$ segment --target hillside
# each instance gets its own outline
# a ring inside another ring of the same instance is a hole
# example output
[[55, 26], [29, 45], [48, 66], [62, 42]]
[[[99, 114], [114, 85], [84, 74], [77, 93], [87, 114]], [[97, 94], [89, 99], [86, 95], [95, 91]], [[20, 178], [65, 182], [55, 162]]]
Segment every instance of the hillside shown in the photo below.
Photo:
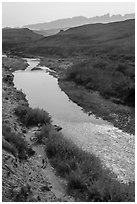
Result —
[[[12, 29], [3, 31], [3, 40], [2, 38], [3, 46], [3, 50], [8, 49], [12, 46], [12, 49], [14, 46], [14, 51], [17, 55], [20, 51], [20, 53], [40, 55], [57, 55], [63, 57], [82, 55], [89, 56], [95, 54], [104, 53], [102, 54], [108, 53], [112, 55], [130, 55], [134, 56], [135, 48], [135, 20], [129, 20], [125, 21], [118, 22], [105, 24], [97, 23], [99, 24], [90, 24], [69, 29], [65, 31], [62, 31], [55, 35], [47, 37], [42, 36], [25, 29], [25, 36], [22, 32], [24, 29]], [[21, 43], [26, 41], [28, 44]]]
[[27, 43], [27, 50], [24, 45], [24, 48], [19, 48], [18, 50], [24, 51], [33, 54], [44, 55], [48, 54], [52, 55], [56, 55], [63, 56], [63, 57], [70, 56], [83, 55], [83, 54], [88, 56], [95, 53], [108, 53], [122, 55], [120, 54], [134, 55], [134, 51], [135, 45], [134, 46], [135, 36], [135, 21], [133, 20], [126, 20], [128, 21], [123, 21], [119, 22], [104, 24], [90, 24], [69, 29], [65, 31], [61, 31], [61, 32], [55, 35], [47, 37], [41, 39], [36, 41], [35, 44], [31, 43], [28, 45]]
[[2, 42], [4, 48], [7, 44], [7, 46], [11, 45], [9, 46], [15, 45], [21, 43], [26, 43], [41, 39], [43, 36], [39, 34], [37, 34], [27, 28], [19, 29], [21, 28], [15, 29], [17, 28], [5, 28], [3, 29], [2, 30]]

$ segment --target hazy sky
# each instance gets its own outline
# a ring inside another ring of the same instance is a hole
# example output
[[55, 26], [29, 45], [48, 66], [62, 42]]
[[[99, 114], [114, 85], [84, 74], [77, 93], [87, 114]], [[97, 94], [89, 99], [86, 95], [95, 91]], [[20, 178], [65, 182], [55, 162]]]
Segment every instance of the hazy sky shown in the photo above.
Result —
[[134, 13], [135, 11], [135, 4], [132, 2], [121, 2], [123, 3], [115, 2], [116, 3], [108, 2], [95, 2], [97, 3], [89, 2], [57, 2], [44, 2], [40, 3], [28, 2], [6, 2], [2, 3], [2, 26], [4, 27], [8, 26], [11, 27], [22, 26], [28, 24], [47, 22], [58, 19], [71, 17], [78, 16], [92, 17], [98, 15], [102, 15], [108, 13], [113, 14], [117, 14]]

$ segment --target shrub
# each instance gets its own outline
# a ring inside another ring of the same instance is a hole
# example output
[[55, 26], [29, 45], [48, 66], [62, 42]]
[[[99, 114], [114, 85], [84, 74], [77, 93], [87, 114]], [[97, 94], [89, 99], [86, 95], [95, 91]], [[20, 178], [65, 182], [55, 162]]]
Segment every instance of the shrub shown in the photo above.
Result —
[[51, 120], [49, 114], [45, 111], [41, 109], [35, 108], [37, 109], [33, 109], [27, 106], [19, 105], [19, 106], [15, 108], [15, 113], [19, 118], [22, 123], [27, 126], [34, 126], [40, 124], [47, 124], [47, 123], [49, 124]]
[[2, 139], [2, 148], [6, 151], [14, 155], [15, 156], [17, 156], [17, 150], [14, 145], [9, 143], [9, 142], [4, 139]]
[[[13, 152], [18, 152], [16, 154], [18, 153], [18, 157], [21, 159], [26, 159], [28, 155], [32, 155], [32, 151], [30, 147], [29, 147], [27, 142], [25, 140], [22, 134], [17, 134], [13, 132], [11, 132], [11, 130], [8, 126], [4, 125], [2, 127], [2, 133], [4, 137], [5, 141], [7, 141], [7, 143], [4, 142], [3, 144], [4, 148], [5, 148], [10, 151]], [[13, 147], [15, 150], [13, 151]]]
[[3, 81], [9, 84], [9, 85], [13, 85], [13, 75], [7, 74], [3, 76]]
[[102, 202], [111, 201], [109, 202], [116, 201], [134, 201], [134, 197], [135, 189], [134, 183], [129, 184], [123, 184], [116, 180], [116, 176], [109, 171], [108, 169], [104, 169], [99, 158], [92, 154], [92, 155], [83, 151], [80, 149], [70, 141], [65, 138], [59, 133], [50, 134], [50, 135], [47, 141], [45, 150], [49, 158], [51, 163], [56, 170], [59, 175], [63, 177], [68, 181], [67, 190], [69, 194], [73, 196], [79, 201], [93, 201], [91, 202], [100, 201], [104, 201]]
[[27, 151], [29, 157], [33, 156], [35, 153], [35, 151], [33, 149], [29, 147]]
[[[135, 85], [134, 80], [134, 69], [130, 65], [122, 63], [117, 63], [117, 64], [112, 61], [106, 61], [99, 58], [95, 58], [94, 60], [90, 61], [90, 60], [75, 64], [71, 67], [66, 70], [66, 80], [71, 80], [75, 82], [77, 84], [79, 84], [90, 90], [95, 90], [99, 92], [100, 94], [106, 98], [110, 98], [114, 97], [117, 98], [120, 103], [125, 104], [130, 106], [134, 106], [134, 102], [132, 103], [129, 96], [132, 91], [132, 96], [134, 99], [134, 89]], [[131, 92], [131, 88], [132, 86], [132, 90]]]
[[12, 197], [15, 202], [26, 202], [28, 198], [29, 195], [32, 195], [32, 192], [29, 184], [28, 184], [24, 185], [24, 186], [12, 189], [11, 193], [12, 191]]
[[49, 138], [50, 129], [51, 131], [50, 125], [44, 125], [41, 130], [40, 132], [36, 133], [35, 138], [36, 136], [36, 143], [41, 144], [45, 143], [45, 140], [48, 136]]

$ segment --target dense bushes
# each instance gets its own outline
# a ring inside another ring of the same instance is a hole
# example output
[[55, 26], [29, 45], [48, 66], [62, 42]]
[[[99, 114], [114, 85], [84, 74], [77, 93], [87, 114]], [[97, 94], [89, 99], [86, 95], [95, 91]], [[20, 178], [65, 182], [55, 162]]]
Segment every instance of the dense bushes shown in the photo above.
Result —
[[15, 113], [19, 118], [22, 123], [27, 126], [34, 126], [39, 124], [43, 125], [44, 124], [50, 123], [50, 119], [51, 121], [49, 114], [45, 111], [41, 109], [36, 108], [34, 109], [31, 108], [27, 106], [19, 105], [19, 106], [15, 108]]
[[95, 156], [87, 153], [81, 150], [70, 141], [64, 138], [61, 134], [57, 133], [52, 133], [48, 138], [46, 142], [46, 148], [45, 150], [53, 166], [56, 170], [59, 175], [65, 178], [68, 182], [67, 189], [70, 194], [75, 197], [77, 201], [111, 201], [109, 202], [116, 201], [118, 202], [123, 201], [134, 201], [134, 183], [128, 185], [119, 183], [115, 178], [115, 176], [108, 170], [103, 168], [99, 159]]
[[116, 101], [120, 103], [128, 105], [133, 106], [135, 105], [134, 76], [134, 69], [132, 66], [122, 63], [113, 62], [110, 60], [104, 60], [97, 58], [95, 60], [82, 62], [74, 65], [67, 70], [66, 73], [66, 79], [68, 80], [72, 80], [78, 84], [82, 85], [88, 89], [91, 90], [96, 90], [100, 92], [105, 98], [110, 98], [116, 102]]
[[9, 127], [5, 125], [3, 125], [2, 128], [2, 133], [4, 137], [5, 140], [3, 140], [3, 148], [8, 151], [11, 152], [14, 156], [18, 156], [21, 159], [26, 159], [28, 155], [29, 156], [32, 156], [34, 154], [33, 150], [29, 147], [27, 142], [25, 140], [22, 134], [16, 134], [15, 132], [11, 132], [11, 131], [10, 127]]

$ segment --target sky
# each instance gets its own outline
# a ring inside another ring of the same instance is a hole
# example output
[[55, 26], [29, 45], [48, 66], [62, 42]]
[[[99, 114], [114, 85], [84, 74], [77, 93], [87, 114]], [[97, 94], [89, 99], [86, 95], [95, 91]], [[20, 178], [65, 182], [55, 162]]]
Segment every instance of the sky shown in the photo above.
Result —
[[103, 15], [107, 13], [110, 13], [110, 15], [116, 14], [120, 14], [122, 15], [128, 13], [134, 13], [135, 11], [135, 4], [132, 2], [100, 2], [92, 3], [94, 2], [3, 2], [2, 5], [2, 27], [20, 27], [24, 25], [31, 24], [47, 22], [63, 18], [68, 18], [76, 16], [81, 16], [90, 17]]

